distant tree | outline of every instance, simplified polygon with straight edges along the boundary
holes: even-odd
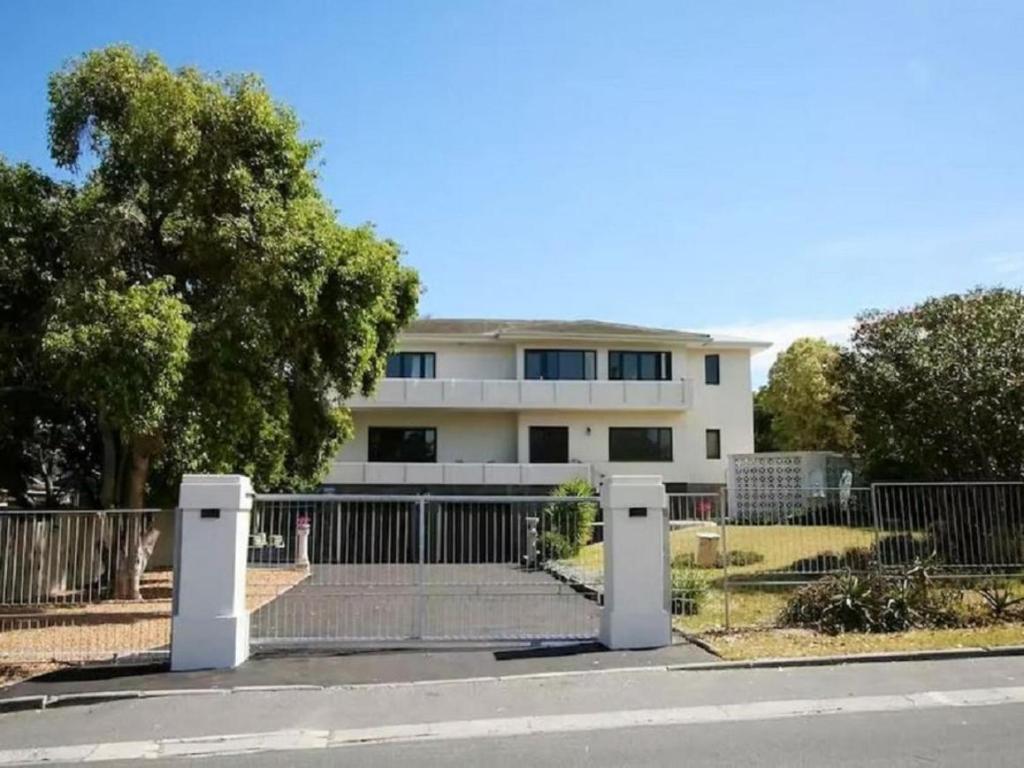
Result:
[[[842,355],[841,369],[845,403],[856,420],[860,452],[868,470],[877,479],[969,480],[1018,479],[1024,478],[1024,295],[1019,291],[999,288],[933,298],[909,309],[867,312],[859,317],[850,349]]]
[[[762,386],[753,396],[754,438],[754,447],[756,452],[769,452],[778,450],[772,428],[773,418],[764,403],[766,387]]]
[[[839,398],[840,390],[837,373],[840,354],[839,347],[822,339],[802,338],[793,342],[777,359],[770,369],[767,384],[758,394],[757,400],[761,413],[762,425],[769,421],[768,435],[775,450],[788,451],[824,450],[846,452],[853,446],[853,434],[850,419],[841,409]]]

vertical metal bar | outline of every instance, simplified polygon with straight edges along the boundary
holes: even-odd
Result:
[[[731,629],[730,612],[729,558],[729,554],[727,534],[727,523],[726,510],[728,501],[726,488],[721,488],[720,492],[719,511],[720,529],[722,550],[723,592],[724,623],[726,632]]]
[[[417,557],[418,561],[417,572],[417,605],[416,616],[415,639],[422,639],[424,634],[426,614],[426,603],[427,597],[425,583],[426,523],[426,501],[425,497],[418,497],[417,502]]]

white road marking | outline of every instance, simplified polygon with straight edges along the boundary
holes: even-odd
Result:
[[[286,730],[258,733],[32,748],[0,751],[0,766],[30,765],[190,757],[194,758],[276,751],[292,751],[426,741],[474,739],[617,729],[647,726],[679,726],[862,713],[882,713],[958,707],[980,707],[1024,703],[1024,686],[805,700],[786,700],[656,709],[482,719],[333,730]]]

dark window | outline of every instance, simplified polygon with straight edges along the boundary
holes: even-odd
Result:
[[[666,352],[609,351],[609,379],[616,380],[671,380],[671,354]]]
[[[531,426],[529,432],[529,462],[534,463],[568,463],[568,441],[568,427]]]
[[[721,459],[721,434],[719,429],[708,429],[706,432],[706,455],[707,459]]]
[[[436,428],[377,427],[368,427],[368,461],[373,462],[403,462],[432,463],[436,461]]]
[[[609,461],[644,461],[665,462],[673,460],[672,429],[660,427],[614,427],[609,429]]]
[[[720,356],[717,354],[709,354],[704,357],[705,369],[705,383],[709,385],[720,385]]]
[[[435,378],[435,371],[436,355],[432,352],[400,352],[389,355],[387,362],[386,374],[387,378]]]
[[[596,352],[589,350],[525,350],[525,379],[572,380],[591,380],[596,378]]]

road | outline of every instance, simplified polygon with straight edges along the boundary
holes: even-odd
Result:
[[[623,671],[515,679],[377,686],[310,691],[261,691],[178,696],[0,716],[0,765],[20,760],[23,764],[75,764],[88,756],[91,765],[123,766],[146,757],[173,767],[201,757],[202,766],[387,766],[414,763],[425,768],[456,765],[519,766],[679,766],[1019,765],[1024,743],[1024,657],[775,670],[728,670],[699,672]]]

